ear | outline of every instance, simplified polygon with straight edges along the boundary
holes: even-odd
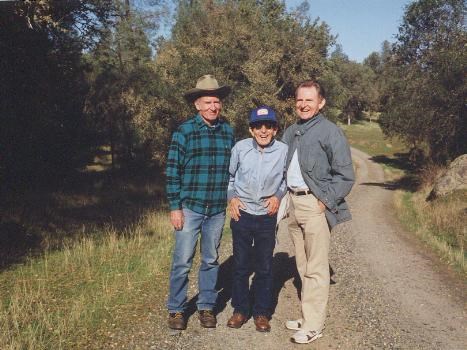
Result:
[[[273,135],[271,136],[275,137],[278,131],[278,127],[274,127],[273,130]]]
[[[254,133],[252,128],[250,127],[249,126],[249,131],[250,135],[254,138]]]
[[[320,110],[324,107],[326,103],[326,99],[324,98],[322,98],[318,106]]]
[[[195,100],[194,103],[196,110],[199,111],[201,110],[201,106],[199,98]]]

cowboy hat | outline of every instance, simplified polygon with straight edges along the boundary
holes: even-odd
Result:
[[[209,75],[204,75],[197,80],[196,87],[187,91],[184,95],[185,99],[189,102],[193,102],[198,98],[202,96],[216,96],[221,99],[225,97],[230,93],[231,89],[229,86],[220,86],[216,80],[213,75],[207,74]]]

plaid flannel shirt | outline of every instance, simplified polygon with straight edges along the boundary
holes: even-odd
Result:
[[[209,127],[198,113],[196,116],[186,121],[174,132],[168,154],[166,170],[167,182],[166,190],[171,210],[187,208],[198,213],[211,216],[219,213],[225,210],[227,202],[227,190],[229,179],[229,162],[234,140],[233,131],[230,125],[221,119],[214,127]]]

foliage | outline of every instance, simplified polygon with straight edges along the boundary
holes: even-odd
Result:
[[[338,119],[347,120],[350,125],[351,120],[362,119],[364,110],[375,111],[377,107],[378,94],[376,82],[376,75],[374,71],[367,66],[349,60],[338,46],[329,59],[327,73],[324,80],[327,84],[327,90],[329,90],[328,105],[330,109],[335,109]]]
[[[152,56],[148,33],[156,27],[155,22],[159,13],[150,13],[146,10],[139,10],[135,7],[131,7],[130,1],[121,2],[115,1],[116,15],[111,23],[103,29],[100,39],[95,48],[85,57],[92,69],[88,77],[91,87],[87,98],[86,111],[92,118],[99,133],[100,144],[110,144],[113,166],[118,160],[120,165],[133,161],[137,155],[145,155],[143,143],[140,136],[145,128],[137,122],[152,112],[155,106],[154,96],[157,91],[155,87],[157,78],[150,66]]]
[[[430,160],[436,163],[443,163],[459,155],[467,152],[465,137],[467,133],[467,122],[464,103],[466,98],[465,69],[467,54],[464,49],[467,38],[464,21],[466,8],[464,0],[420,0],[408,5],[402,23],[399,29],[398,41],[394,48],[394,55],[386,66],[383,74],[386,84],[381,122],[384,132],[388,135],[400,135],[413,149],[425,149]]]
[[[0,17],[2,28],[0,35],[0,67],[2,74],[0,81],[0,114],[2,118],[0,158],[0,175],[3,179],[2,183],[9,182],[30,181],[40,179],[52,180],[85,162],[90,149],[88,121],[82,112],[87,86],[83,75],[84,67],[81,61],[81,51],[90,45],[93,37],[97,34],[98,24],[106,21],[104,7],[109,6],[107,1],[69,1],[10,2],[1,4]],[[84,32],[87,36],[85,41],[81,36]]]
[[[168,134],[185,118],[193,113],[192,107],[180,101],[182,93],[193,86],[199,76],[209,73],[214,74],[220,83],[232,85],[233,92],[225,104],[224,114],[234,126],[238,135],[244,138],[246,130],[248,110],[261,104],[269,104],[280,112],[282,127],[291,122],[291,99],[294,87],[298,82],[307,78],[320,76],[324,70],[328,47],[332,44],[333,39],[326,24],[314,22],[300,14],[287,14],[284,3],[275,0],[261,1],[242,0],[238,1],[229,0],[225,1],[178,1],[176,20],[172,32],[172,38],[161,43],[155,62],[155,67],[166,84],[164,90],[168,93],[164,97],[171,109],[173,124],[169,125]]]

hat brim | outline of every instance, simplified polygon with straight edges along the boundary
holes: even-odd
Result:
[[[230,94],[231,90],[230,86],[221,86],[220,88],[214,89],[206,90],[195,88],[188,91],[184,94],[184,98],[189,102],[193,102],[198,98],[204,96],[216,96],[220,98],[221,99],[225,98],[226,96]]]

